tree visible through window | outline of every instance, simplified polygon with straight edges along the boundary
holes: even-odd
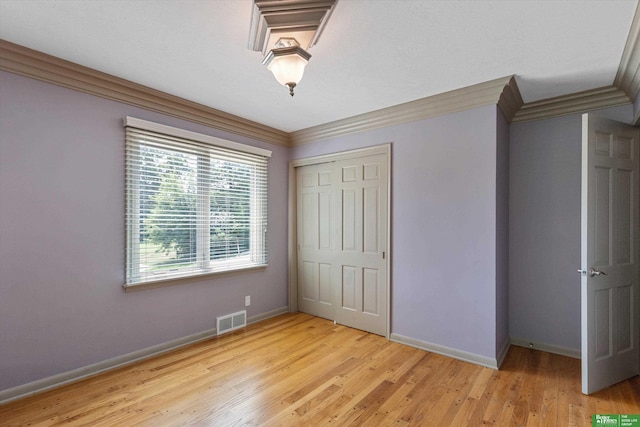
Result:
[[[266,265],[266,193],[267,161],[266,157],[128,126],[127,131],[127,285],[171,278]],[[137,119],[127,119],[137,124]]]

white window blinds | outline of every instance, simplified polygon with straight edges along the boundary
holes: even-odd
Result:
[[[126,286],[130,286],[149,282],[210,273],[266,266],[267,196],[267,172],[269,151],[128,117],[125,122],[126,136],[126,211],[127,245]]]

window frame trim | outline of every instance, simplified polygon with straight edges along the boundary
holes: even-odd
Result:
[[[245,144],[227,140],[211,136],[178,128],[127,116],[124,120],[124,127],[128,126],[143,129],[149,131],[161,133],[179,138],[188,139],[215,146],[257,155],[270,158],[273,151]]]
[[[138,290],[167,286],[176,284],[203,280],[204,276],[224,276],[264,269],[269,265],[265,263],[226,270],[202,271],[190,274],[179,275],[130,283],[127,283],[128,268],[135,263],[139,263],[139,259],[135,260],[134,252],[131,239],[135,233],[130,230],[132,226],[137,228],[137,221],[133,221],[134,226],[125,218],[126,245],[125,249],[126,261],[123,287],[125,291]],[[270,158],[273,151],[199,133],[127,116],[123,120],[124,127],[130,127],[180,138],[217,147],[255,155]],[[128,210],[131,203],[139,198],[139,190],[135,184],[129,188],[126,184],[125,189],[126,210]],[[265,236],[258,236],[259,241]],[[266,246],[263,252],[266,256]],[[198,264],[200,261],[198,252]]]
[[[170,277],[131,284],[123,283],[123,289],[127,292],[177,285],[182,284],[200,282],[206,279],[210,276],[224,277],[250,273],[257,271],[265,270],[269,265],[266,264],[251,266],[231,270],[213,271],[181,276]]]

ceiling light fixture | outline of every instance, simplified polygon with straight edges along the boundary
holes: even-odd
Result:
[[[305,66],[306,66],[311,56],[308,52],[301,48],[299,44],[295,38],[286,38],[279,38],[274,47],[267,55],[262,62],[272,72],[279,83],[288,87],[290,95],[294,97],[294,89],[301,79],[303,75]]]
[[[253,0],[253,9],[251,19],[248,48],[257,52],[261,52],[264,58],[262,62],[272,72],[279,83],[288,87],[290,95],[294,96],[294,89],[299,83],[303,75],[305,67],[312,56],[306,51],[317,43],[338,0]]]

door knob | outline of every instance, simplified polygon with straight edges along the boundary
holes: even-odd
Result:
[[[601,271],[597,270],[592,267],[589,269],[589,273],[590,277],[599,276],[601,275],[606,276],[607,274]]]

